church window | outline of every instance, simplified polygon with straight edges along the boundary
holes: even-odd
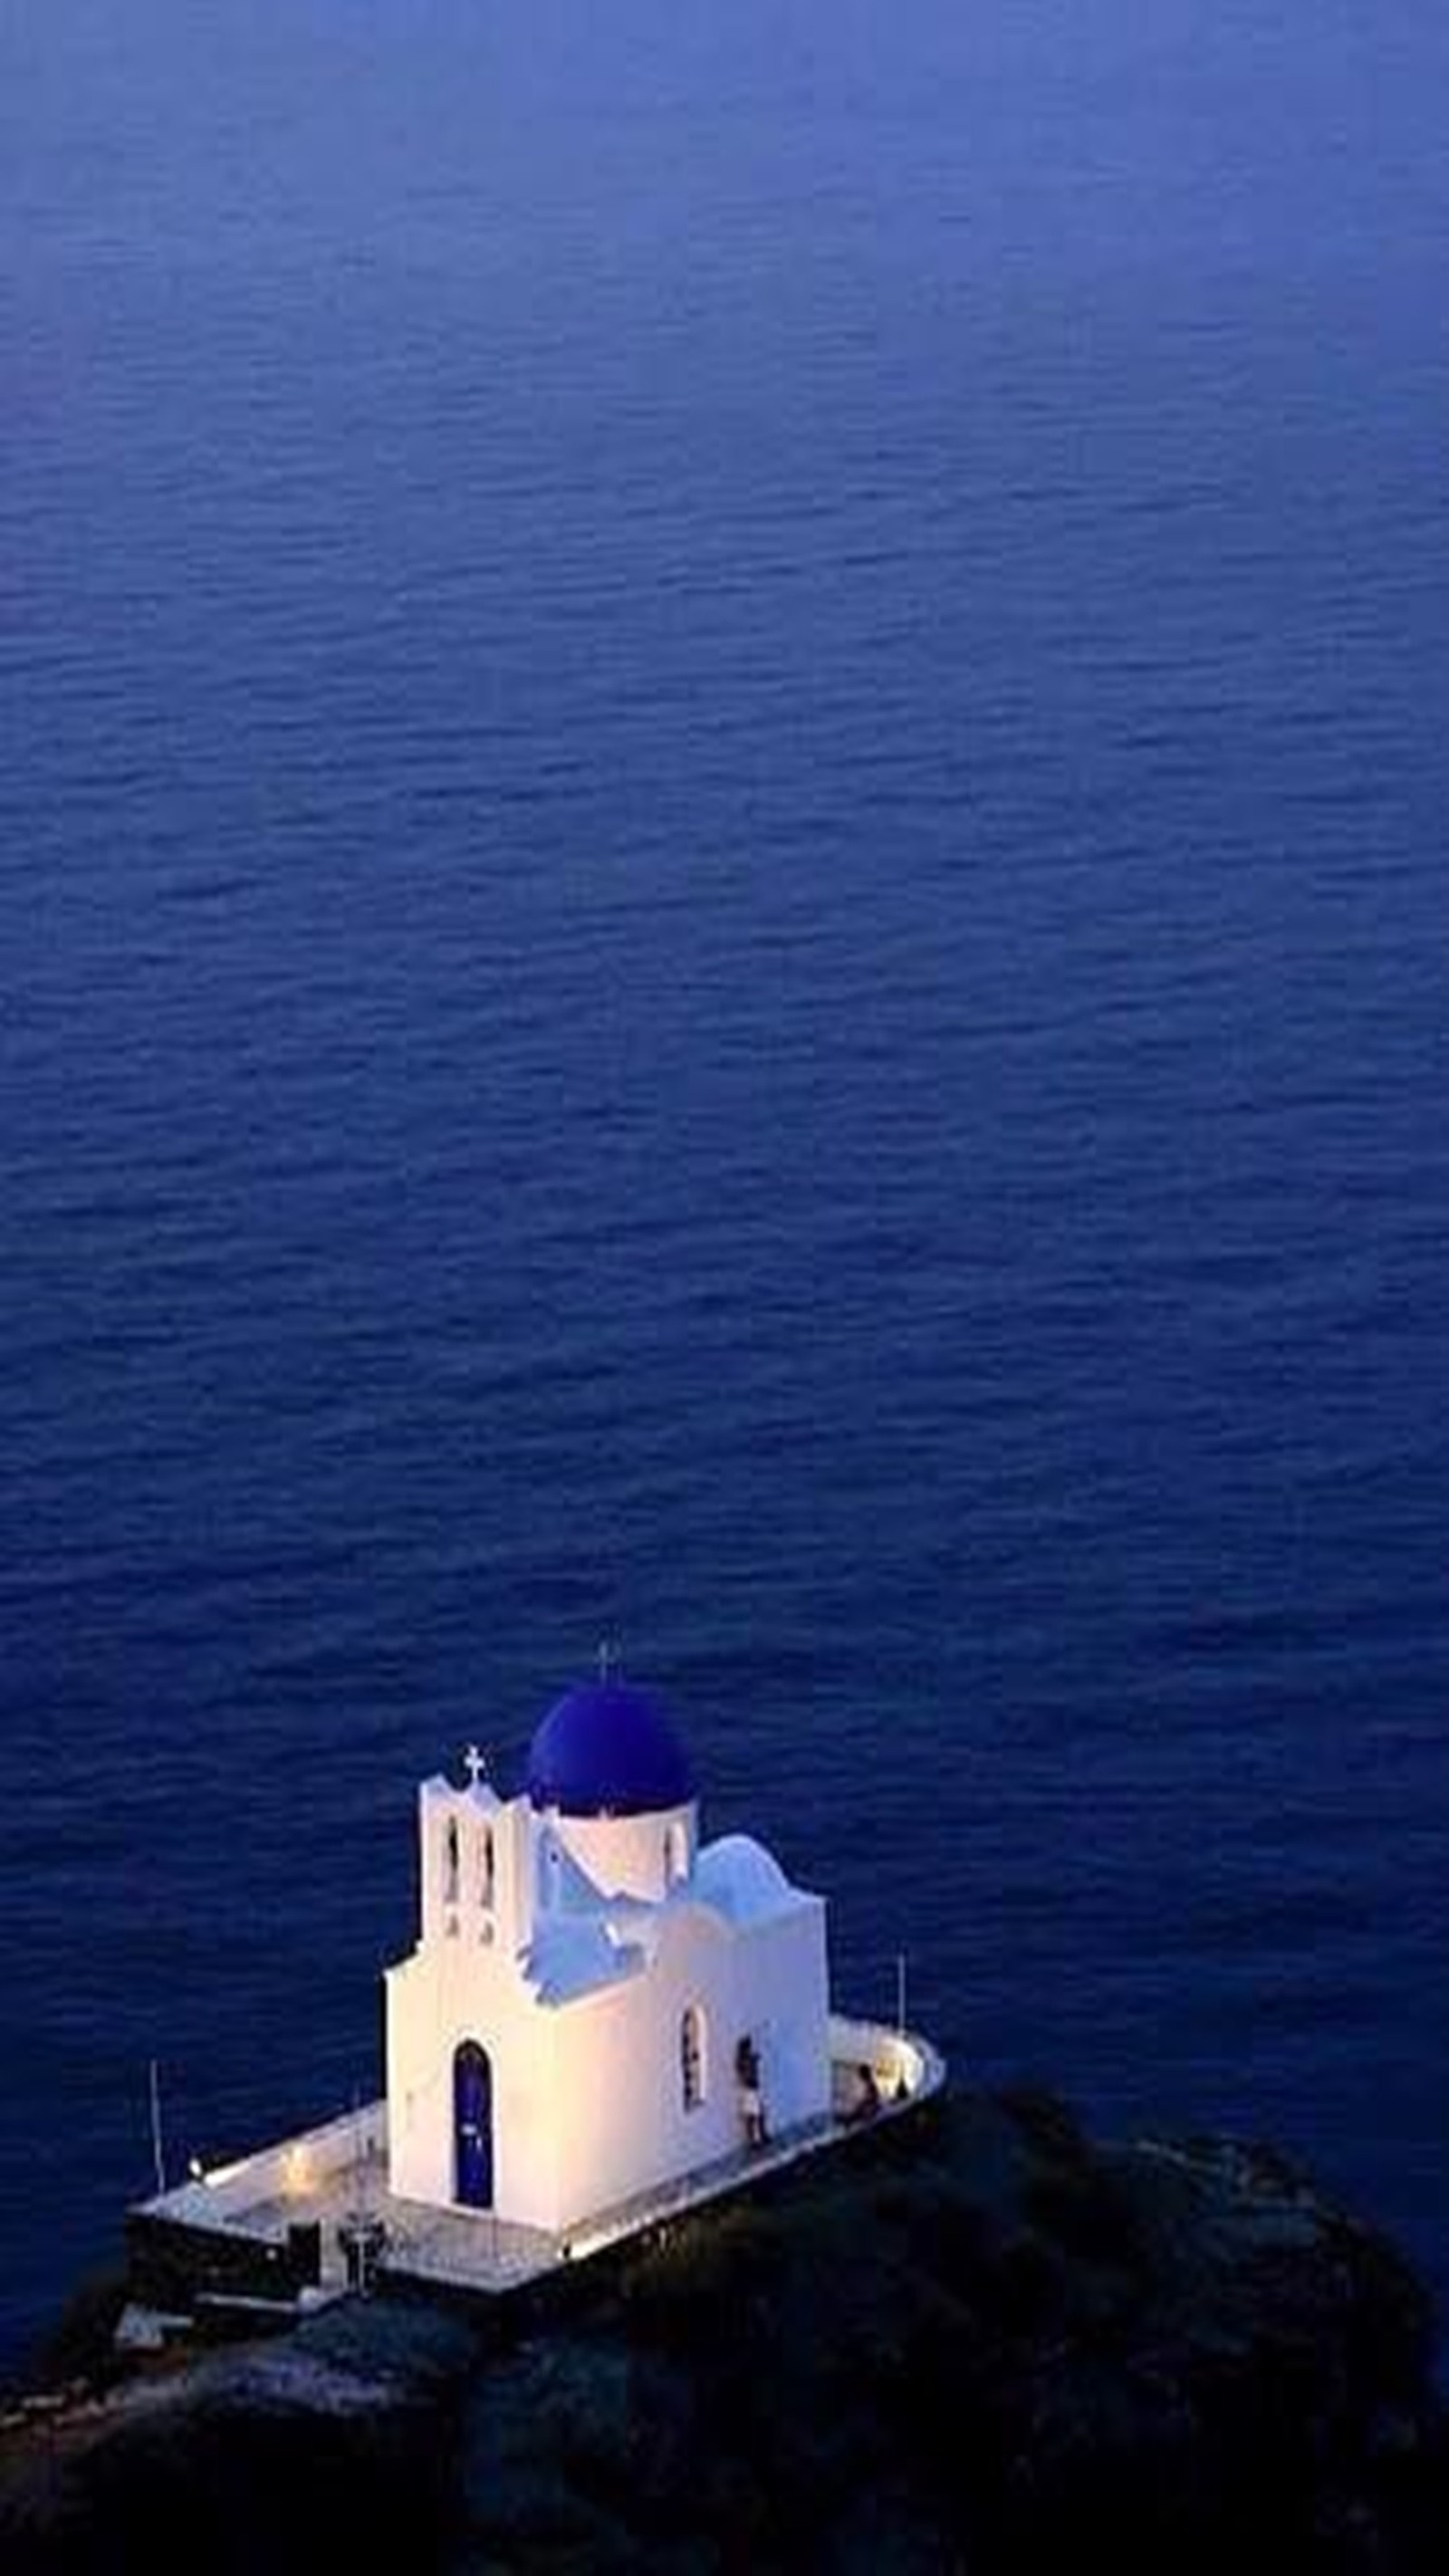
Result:
[[[665,1880],[667,1886],[680,1882],[688,1876],[688,1843],[686,1829],[681,1823],[675,1822],[668,1827],[665,1839]]]
[[[680,2065],[682,2106],[687,2112],[702,2105],[705,2093],[705,2027],[703,2011],[696,2005],[690,2005],[683,2013],[680,2026]]]
[[[481,1906],[486,1911],[493,1908],[495,1897],[495,1855],[494,1838],[491,1829],[485,1828],[482,1838],[481,1852],[480,1897]]]
[[[459,1894],[459,1834],[456,1820],[450,1818],[446,1827],[444,1841],[444,1900],[451,1905],[457,1903]]]

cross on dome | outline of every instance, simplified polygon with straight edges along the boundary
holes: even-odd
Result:
[[[469,1744],[463,1755],[463,1763],[468,1775],[470,1788],[476,1788],[481,1780],[486,1782],[489,1774],[490,1756],[486,1750],[482,1750],[475,1744]]]

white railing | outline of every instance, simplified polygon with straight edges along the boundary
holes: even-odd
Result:
[[[945,2080],[945,2061],[930,2043],[918,2035],[873,2022],[832,2014],[829,2021],[829,2048],[833,2075],[842,2107],[850,2107],[856,2097],[853,2088],[859,2068],[868,2067],[884,2108],[924,2099],[938,2091]]]

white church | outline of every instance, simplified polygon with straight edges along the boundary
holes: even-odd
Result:
[[[563,2238],[583,2221],[830,2115],[832,2082],[825,1901],[793,1885],[764,1845],[742,1834],[703,1843],[691,1766],[656,1695],[605,1670],[554,1705],[532,1739],[523,1794],[500,1798],[471,1752],[463,1787],[433,1777],[419,1791],[421,1931],[412,1955],[386,1971],[386,2125],[390,2194],[403,2201],[490,2211],[500,2220]]]
[[[863,2120],[897,2116],[939,2092],[946,2070],[937,2050],[905,2028],[903,1977],[893,2028],[830,2011],[824,1899],[793,1885],[767,1849],[745,1834],[703,1843],[690,1765],[658,1697],[605,1668],[557,1702],[534,1733],[520,1795],[500,1797],[473,1751],[461,1786],[435,1776],[419,1790],[420,1930],[412,1954],[386,1971],[385,2097],[220,2166],[192,2161],[187,2181],[168,2187],[153,2094],[156,2194],[128,2214],[128,2256],[135,2313],[163,2335],[199,2300],[303,2304],[387,2277],[424,2290],[492,2297],[837,2141]]]

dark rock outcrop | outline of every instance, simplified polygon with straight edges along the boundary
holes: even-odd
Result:
[[[182,2550],[211,2576],[275,2576],[393,2550],[411,2570],[811,2569],[1017,2571],[1064,2567],[1105,2551],[1116,2571],[1204,2571],[1244,2563],[1349,2576],[1402,2576],[1443,2563],[1449,2484],[1426,2298],[1397,2256],[1270,2152],[1205,2140],[1092,2146],[1054,2099],[1020,2094],[948,2100],[933,2116],[869,2134],[766,2191],[682,2222],[563,2283],[549,2306],[471,2324],[385,2302],[331,2309],[268,2349],[217,2354],[13,2441],[0,2488],[0,2563],[20,2576],[100,2576]]]

